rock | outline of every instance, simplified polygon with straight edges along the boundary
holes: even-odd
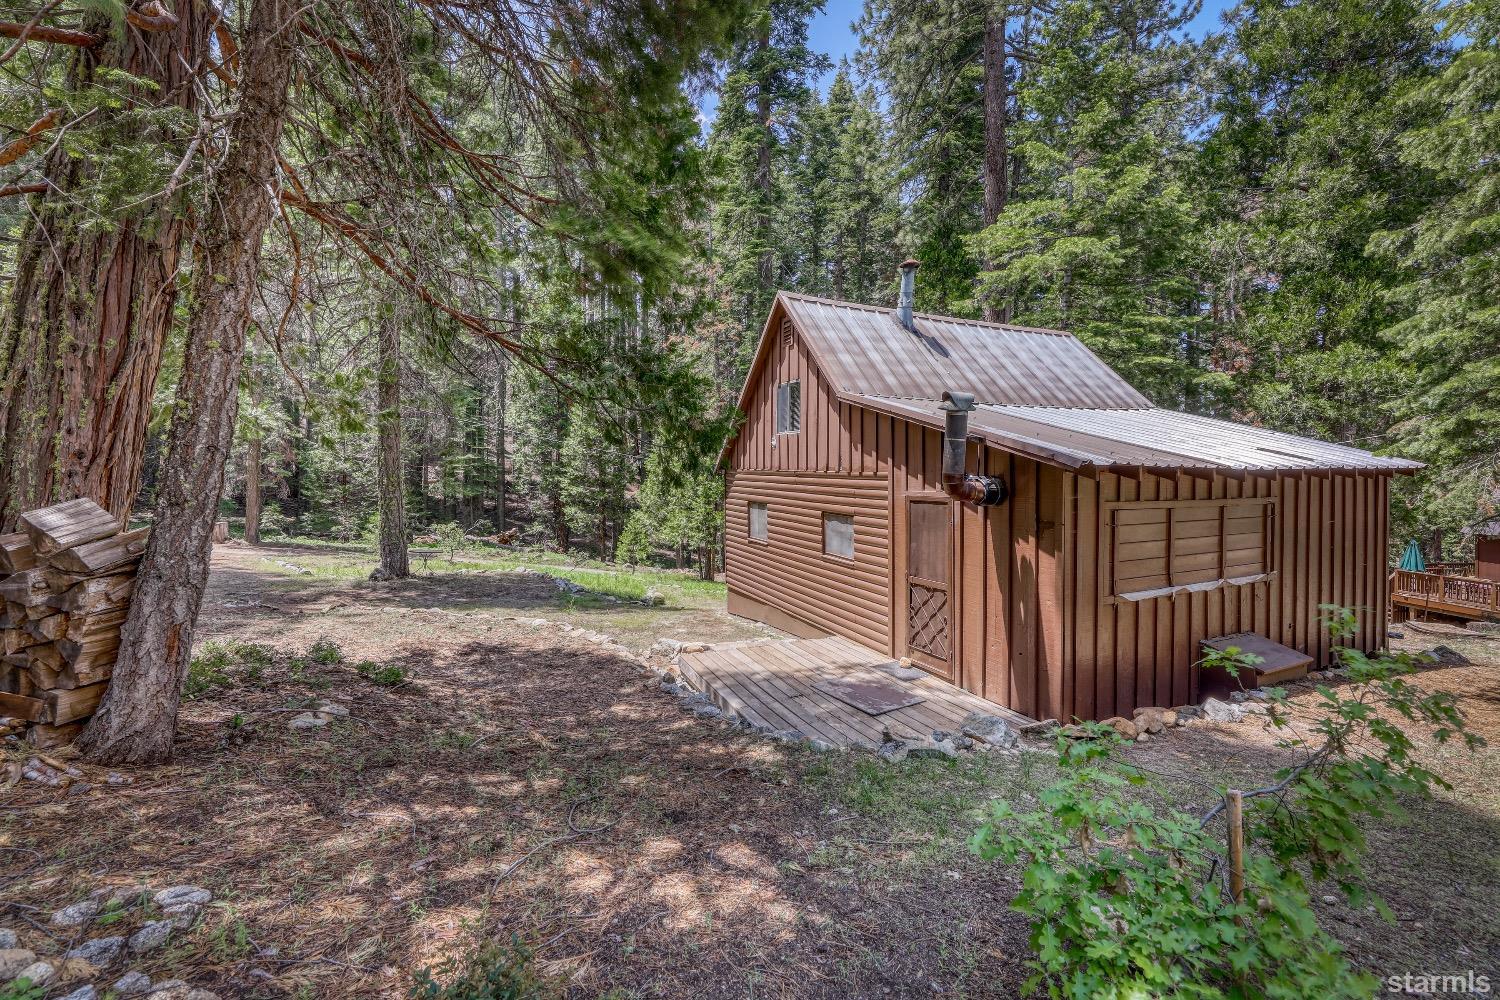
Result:
[[[692,710],[694,715],[700,718],[716,718],[722,716],[722,710],[714,704],[709,703],[707,704],[698,704],[694,705]]]
[[[1135,739],[1136,743],[1145,743],[1149,741],[1150,737],[1148,732],[1139,732]]]
[[[877,755],[888,762],[895,763],[905,760],[908,756],[909,748],[905,742],[900,740],[888,740],[877,749]]]
[[[98,996],[96,988],[91,985],[84,985],[67,994],[58,1000],[97,1000]]]
[[[16,949],[19,945],[18,937],[14,931],[7,928],[0,928],[0,950]]]
[[[105,967],[117,960],[127,943],[124,936],[111,936],[92,939],[64,953],[64,959],[76,959],[85,961],[97,967]]]
[[[317,717],[326,721],[332,721],[336,719],[348,718],[350,714],[349,707],[333,702],[319,702],[312,710]]]
[[[329,719],[321,717],[311,712],[306,712],[293,717],[287,723],[288,728],[295,731],[300,731],[316,729],[328,725]]]
[[[1202,709],[1203,715],[1212,721],[1223,723],[1236,723],[1243,720],[1246,710],[1243,705],[1227,702],[1214,698],[1209,698],[1204,702]]]
[[[822,753],[829,752],[835,749],[834,745],[822,739],[814,738],[809,738],[806,743],[811,751]]]
[[[1019,727],[1022,735],[1039,737],[1046,736],[1058,731],[1060,727],[1058,720],[1049,718],[1041,721],[1029,723]]]
[[[33,951],[21,948],[0,949],[0,982],[7,982],[15,978],[20,971],[26,968],[36,961],[37,956]]]
[[[34,986],[43,986],[51,982],[56,974],[56,969],[52,964],[44,960],[40,960],[32,963],[19,971],[14,978],[18,980],[27,980]]]
[[[1440,663],[1452,665],[1466,665],[1472,662],[1469,658],[1462,653],[1446,645],[1438,645],[1427,653]]]
[[[138,996],[145,994],[152,988],[152,983],[149,977],[137,971],[130,971],[118,979],[110,988],[111,992],[122,998]]]
[[[669,659],[675,659],[681,652],[682,643],[677,640],[666,638],[660,638],[652,644],[651,652]]]
[[[1006,721],[995,715],[981,712],[972,712],[959,724],[962,735],[989,746],[1011,748],[1019,743],[1020,736]]]
[[[654,588],[648,588],[643,595],[642,603],[648,606],[655,607],[665,606],[666,598],[664,594]]]
[[[182,980],[173,979],[157,982],[151,986],[147,995],[155,1000],[186,1000],[191,988]]]
[[[1103,725],[1110,727],[1122,738],[1128,740],[1134,740],[1140,732],[1135,723],[1122,717],[1117,716],[1103,720]]]
[[[153,898],[156,905],[164,909],[186,903],[205,905],[211,901],[213,897],[210,891],[199,886],[184,884],[167,888],[157,892]]]
[[[199,904],[189,903],[183,903],[162,909],[162,917],[172,924],[175,929],[185,930],[191,927],[196,920],[202,908]]]
[[[976,745],[975,741],[967,736],[960,735],[951,740],[956,750],[963,751],[969,751],[974,749]]]
[[[710,647],[709,644],[701,642],[689,642],[681,644],[681,651],[684,653],[695,653],[707,651]]]
[[[1240,703],[1246,700],[1248,694],[1243,690],[1236,690],[1230,693],[1229,700],[1232,703]]]
[[[1405,639],[1405,634],[1403,631],[1395,629],[1388,629],[1387,634],[1389,638],[1398,639]]]
[[[958,757],[958,752],[951,741],[945,738],[922,741],[913,741],[908,748],[908,756],[915,758],[928,758],[951,759]]]
[[[115,888],[106,898],[104,904],[105,910],[128,910],[143,903],[151,894],[150,886],[142,885]]]
[[[876,669],[898,680],[909,681],[919,679],[926,675],[924,671],[907,665],[908,661],[889,661],[876,665]]]
[[[1135,710],[1133,714],[1133,720],[1138,730],[1143,730],[1148,733],[1159,733],[1167,724],[1164,717],[1168,710],[1160,707],[1142,707]]]
[[[155,949],[166,943],[174,929],[172,922],[168,920],[149,921],[129,939],[129,949],[135,953],[144,953]]]
[[[101,907],[100,900],[91,898],[76,903],[55,912],[52,916],[50,921],[53,926],[62,927],[73,927],[82,926],[92,921],[97,915]]]

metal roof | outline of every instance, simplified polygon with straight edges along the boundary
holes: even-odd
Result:
[[[1368,451],[1256,427],[1153,407],[1108,409],[1077,407],[1005,406],[978,404],[970,416],[969,433],[1002,448],[1067,467],[1226,470],[1252,472],[1327,470],[1410,471],[1420,468],[1422,463],[1374,455]],[[848,401],[933,426],[943,426],[943,412],[936,401],[860,395]]]
[[[983,403],[1094,407],[1149,407],[1150,402],[1071,334],[916,313],[914,334],[904,329],[893,310],[781,292],[780,301],[817,358],[824,375],[837,391],[922,399],[940,399],[943,389],[962,388]]]
[[[1414,471],[1422,463],[1375,455],[1365,450],[1247,425],[1158,408],[1069,333],[916,313],[914,334],[903,328],[894,310],[780,292],[776,303],[789,316],[840,400],[931,426],[944,426],[939,400],[946,389],[973,393],[978,404],[970,417],[970,433],[998,447],[1072,469],[1193,469],[1256,472],[1316,470]],[[742,409],[769,349],[772,311],[741,399]]]

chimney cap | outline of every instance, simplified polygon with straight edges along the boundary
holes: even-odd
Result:
[[[913,258],[908,258],[899,265],[899,270],[914,269],[919,268],[919,261]]]

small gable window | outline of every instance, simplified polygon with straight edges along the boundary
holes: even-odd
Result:
[[[748,507],[748,535],[751,540],[764,541],[768,540],[768,507],[766,503],[760,502],[749,502]]]
[[[824,528],[824,552],[828,555],[848,559],[854,559],[854,533],[852,515],[825,513],[823,518]]]
[[[800,381],[795,380],[778,384],[776,392],[776,434],[794,434],[799,432],[801,423],[800,406],[801,400]]]

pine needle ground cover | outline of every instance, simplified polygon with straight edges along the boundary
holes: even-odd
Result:
[[[738,626],[708,604],[631,609],[567,592],[537,574],[443,572],[393,587],[317,571],[352,555],[230,547],[218,549],[178,755],[171,765],[139,771],[134,783],[68,796],[27,782],[0,801],[0,922],[29,942],[46,940],[45,913],[103,886],[194,883],[214,892],[201,922],[140,965],[156,980],[176,976],[232,997],[408,997],[422,968],[443,984],[501,981],[513,994],[450,992],[444,996],[699,997],[1015,997],[1025,977],[1028,925],[1006,907],[1018,887],[1005,867],[976,860],[965,845],[997,794],[1023,804],[1056,777],[1046,754],[884,764],[869,757],[795,751],[685,713],[626,655],[531,620],[534,616],[610,632],[603,616],[647,614],[656,634],[730,639]],[[1500,764],[1492,747],[1472,756],[1423,747],[1456,788],[1371,831],[1370,869],[1397,922],[1327,901],[1318,915],[1360,966],[1382,975],[1479,967],[1500,951]],[[1244,782],[1275,769],[1273,736],[1247,725],[1186,727],[1125,752],[1160,778],[1139,794],[1160,803],[1201,795],[1200,782]],[[1468,659],[1422,673],[1420,682],[1458,692],[1477,732],[1500,733],[1500,642],[1473,642],[1458,651]],[[328,700],[347,706],[350,716],[305,731],[287,723]],[[475,962],[492,955],[527,955],[525,968]],[[649,646],[644,627],[626,647]]]

